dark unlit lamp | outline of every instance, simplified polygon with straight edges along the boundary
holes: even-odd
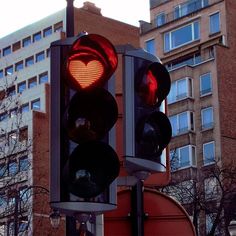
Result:
[[[53,211],[50,215],[49,217],[50,219],[51,224],[53,228],[58,228],[60,223],[60,214],[57,210],[53,210]]]
[[[228,229],[230,236],[236,236],[236,220],[234,219],[235,220],[231,220],[230,225],[229,223]]]

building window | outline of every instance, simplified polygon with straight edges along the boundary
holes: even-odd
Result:
[[[17,108],[13,108],[15,109],[11,109],[9,113],[9,117],[12,118],[16,117],[17,113]]]
[[[34,110],[40,110],[40,99],[37,99],[31,102],[31,109]]]
[[[181,147],[174,150],[171,150],[170,154],[171,160],[171,168],[173,171],[178,169],[192,166],[196,166],[196,161],[195,146],[191,145],[186,145],[188,146]]]
[[[17,85],[17,92],[20,93],[22,93],[25,89],[26,91],[26,81],[24,81],[20,83]]]
[[[43,30],[43,37],[46,37],[52,34],[52,27],[49,27]]]
[[[7,56],[7,55],[11,54],[11,46],[9,46],[3,49],[3,56]]]
[[[181,58],[177,58],[179,59],[173,61],[166,65],[167,69],[169,70],[173,70],[180,67],[188,65],[193,66],[198,64],[201,63],[202,59],[199,53],[194,54],[188,55],[186,56]]]
[[[37,33],[33,35],[33,42],[35,42],[41,40],[41,32],[37,32]]]
[[[207,6],[209,4],[208,1],[210,0],[190,0],[182,4],[175,7],[174,10],[174,18],[177,19],[184,16],[196,11]]]
[[[159,14],[156,16],[156,26],[158,27],[164,24],[165,24],[166,20],[166,16],[164,12]]]
[[[168,104],[170,104],[177,101],[190,97],[192,97],[192,79],[188,78],[183,78],[185,79],[182,79],[175,81],[171,84],[171,89],[169,94],[167,98]]]
[[[26,218],[22,218],[21,220],[20,218],[19,225],[19,229],[18,230],[20,234],[18,235],[27,235],[27,231],[29,224],[28,219]]]
[[[23,104],[21,107],[21,112],[24,113],[29,111],[29,103],[25,103],[27,104]]]
[[[212,34],[220,32],[220,17],[219,12],[211,15],[210,16],[210,34]]]
[[[155,47],[155,41],[156,40],[152,39],[145,42],[145,47],[146,51],[154,55],[156,54]]]
[[[13,131],[9,133],[8,136],[8,144],[9,146],[13,145],[14,146],[17,142],[17,135],[16,131]]]
[[[12,75],[13,73],[13,66],[12,65],[6,68],[5,69],[5,76]]]
[[[28,138],[28,127],[24,127],[25,128],[21,128],[19,131],[19,142],[26,141]]]
[[[21,61],[15,64],[15,70],[16,72],[22,70],[23,68],[23,61]]]
[[[27,171],[29,168],[29,161],[27,156],[24,156],[20,158],[19,161],[19,171]]]
[[[211,107],[206,108],[201,110],[201,115],[202,129],[205,130],[203,129],[208,129],[213,128],[213,123],[214,125],[213,120],[214,122],[213,117],[213,108]]]
[[[39,84],[46,83],[48,82],[48,72],[45,72],[39,75]]]
[[[1,71],[0,69],[0,79],[2,79],[4,74],[2,69]]]
[[[63,22],[62,21],[57,23],[54,25],[54,32],[61,32],[63,29]]]
[[[7,91],[7,96],[14,96],[16,93],[15,86],[12,86],[8,88]]]
[[[6,207],[7,203],[6,196],[4,192],[1,192],[0,195],[0,206],[2,210],[4,207]],[[0,231],[1,233],[1,229]]]
[[[5,163],[1,163],[0,166],[0,178],[3,177],[7,176],[7,167]]]
[[[211,177],[204,179],[204,185],[205,199],[208,200],[214,200],[218,197],[220,193],[220,189],[219,184],[216,178],[214,177]]]
[[[45,55],[43,50],[42,52],[41,52],[37,54],[36,55],[36,62],[37,62],[41,61],[45,59]]]
[[[208,213],[210,214],[206,214],[206,234],[208,234],[212,228],[214,222],[217,214],[215,213]],[[216,226],[216,230],[215,231],[214,236],[219,236],[224,235],[224,232],[221,232],[221,228],[222,228],[220,224]]]
[[[211,73],[210,72],[203,75],[200,76],[200,94],[201,96],[211,94],[212,92],[212,82]]]
[[[30,89],[36,86],[37,86],[37,77],[33,77],[29,79],[28,80],[28,88]]]
[[[11,160],[8,164],[8,172],[9,176],[13,176],[17,174],[18,170],[18,166],[16,160],[12,161]]]
[[[8,116],[7,112],[4,112],[0,114],[0,122],[6,120],[7,120]]]
[[[194,130],[193,117],[193,112],[187,111],[173,116],[171,116],[169,118],[171,123],[172,129],[172,136],[174,136],[182,134],[187,132],[192,131]]]
[[[25,66],[27,67],[34,64],[34,57],[32,56],[25,59]]]
[[[51,51],[49,47],[46,51],[46,57],[50,57]]]
[[[13,44],[13,52],[19,50],[21,47],[21,42],[19,41]]]
[[[23,39],[23,47],[29,46],[31,43],[31,37],[30,36],[28,37]]]
[[[214,141],[212,142],[204,143],[203,146],[203,159],[204,165],[205,165],[209,164],[214,163],[215,159],[215,145]]]
[[[14,234],[14,226],[15,228],[14,223],[15,222],[11,221],[9,222],[8,223],[8,234],[6,235],[11,236],[15,235]],[[13,206],[13,204],[10,205],[9,203],[9,206]]]
[[[174,49],[179,47],[190,43],[200,38],[199,27],[199,23],[200,22],[196,21],[175,30],[168,32],[164,34],[164,46],[165,52],[167,52]]]

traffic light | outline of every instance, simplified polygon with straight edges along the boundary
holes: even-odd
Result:
[[[116,123],[118,116],[118,110],[116,100],[109,91],[109,80],[117,68],[118,58],[115,49],[108,39],[96,34],[83,34],[79,36],[58,41],[51,45],[51,187],[51,207],[72,214],[76,212],[101,212],[115,208],[116,200],[116,190],[114,181],[119,174],[119,159],[114,149],[109,144],[115,138],[108,133]]]
[[[167,171],[166,166],[166,160],[168,157],[168,151],[165,150],[170,141],[172,133],[171,125],[165,113],[165,100],[170,90],[170,77],[168,72],[158,59],[154,56],[141,49],[135,49],[131,50],[125,51],[124,56],[123,80],[124,86],[124,134],[125,161],[128,172],[135,175],[138,173],[142,175],[146,173],[145,178],[151,174],[161,172]]]

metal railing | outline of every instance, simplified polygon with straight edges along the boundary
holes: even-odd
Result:
[[[141,34],[147,33],[148,32],[156,28],[158,28],[171,22],[192,14],[199,11],[199,10],[203,9],[212,5],[224,1],[222,0],[207,0],[203,2],[205,2],[203,5],[202,1],[198,0],[194,1],[190,0],[180,4],[178,9],[175,10],[165,14],[162,20],[161,24],[158,25],[156,19],[153,19],[150,23],[146,22],[142,22],[140,25],[140,30]],[[169,0],[151,0],[150,3],[150,8],[153,8],[163,3],[169,2]]]

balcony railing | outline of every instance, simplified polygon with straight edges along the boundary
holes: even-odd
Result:
[[[153,19],[150,23],[142,21],[141,20],[140,27],[141,34],[144,34],[156,28],[158,28],[173,21],[180,19],[184,17],[192,14],[200,10],[210,6],[217,3],[222,2],[222,0],[204,0],[203,2],[198,0],[194,1],[190,0],[184,3],[176,7],[174,11],[167,13],[163,16],[162,15],[161,23],[156,21],[158,20],[157,19]],[[169,0],[150,0],[150,7],[152,8],[166,2],[169,2]]]

